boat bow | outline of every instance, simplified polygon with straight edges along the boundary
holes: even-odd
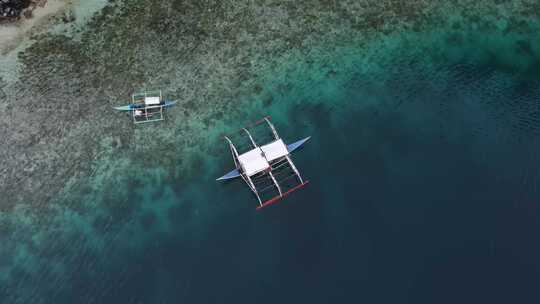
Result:
[[[310,136],[305,138],[288,145],[287,144],[287,149],[289,153],[291,153],[295,150],[299,148],[312,137]]]

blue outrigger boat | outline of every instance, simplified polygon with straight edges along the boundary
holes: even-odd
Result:
[[[290,144],[286,145],[279,136],[269,117],[265,117],[251,126],[241,130],[249,139],[249,150],[240,154],[237,148],[229,137],[225,136],[230,148],[236,167],[237,168],[216,179],[219,181],[234,179],[240,176],[246,182],[259,201],[259,205],[256,209],[261,209],[278,201],[285,196],[307,185],[309,181],[304,181],[301,176],[298,170],[292,161],[290,154],[299,148],[311,138],[307,137]],[[271,130],[272,138],[271,142],[261,146],[259,146],[248,129],[255,126],[266,123]],[[268,192],[274,192],[269,197]]]
[[[134,124],[159,121],[164,120],[163,110],[176,104],[176,100],[172,101],[166,100],[163,98],[161,90],[157,91],[149,91],[141,93],[132,94],[132,102],[128,105],[112,107],[117,111],[131,112]]]

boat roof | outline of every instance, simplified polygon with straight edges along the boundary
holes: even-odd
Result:
[[[287,147],[282,140],[283,139],[279,139],[267,144],[253,149],[238,156],[238,159],[243,170],[246,175],[251,176],[268,169],[271,167],[271,162],[275,160],[283,157],[289,154]]]
[[[160,98],[159,96],[157,97],[145,97],[144,100],[145,105],[156,105],[160,104]]]
[[[238,159],[243,170],[246,175],[252,176],[262,171],[266,170],[271,167],[267,160],[264,156],[263,152],[259,146],[253,149],[238,156]]]
[[[281,138],[272,142],[270,143],[260,147],[263,152],[266,159],[269,162],[285,156],[289,154],[287,147]]]
[[[161,90],[155,90],[151,91],[145,91],[132,94],[132,103],[135,104],[141,104],[141,103],[148,106],[156,105],[160,104],[160,103],[162,99],[162,94]]]

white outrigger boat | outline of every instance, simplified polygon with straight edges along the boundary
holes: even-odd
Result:
[[[307,137],[290,144],[286,145],[279,136],[273,124],[270,122],[269,117],[265,117],[251,126],[240,130],[248,139],[248,150],[240,154],[237,148],[229,137],[225,136],[230,148],[236,168],[216,180],[228,180],[240,177],[245,181],[256,196],[259,202],[258,210],[274,203],[290,193],[299,189],[306,185],[309,181],[304,181],[291,159],[290,154],[301,146],[311,138]],[[253,138],[252,133],[247,130],[265,123],[267,124],[271,132],[271,140],[268,144],[261,145]]]
[[[165,108],[171,107],[177,103],[177,101],[168,101],[163,98],[161,90],[154,91],[149,91],[133,94],[131,103],[127,105],[114,107],[114,109],[121,111],[130,112],[135,124],[165,120],[163,114]]]

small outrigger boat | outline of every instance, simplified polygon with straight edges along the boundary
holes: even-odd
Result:
[[[228,173],[216,179],[219,181],[224,180],[228,180],[240,177],[245,181],[256,196],[259,202],[258,210],[279,201],[283,197],[305,186],[309,181],[304,181],[301,176],[298,170],[292,161],[290,154],[299,148],[311,138],[307,137],[290,144],[285,144],[278,134],[273,124],[270,122],[269,117],[265,117],[249,127],[243,128],[240,132],[246,135],[249,140],[248,142],[249,150],[240,154],[237,148],[229,137],[225,136],[230,148],[236,168]],[[264,123],[267,124],[271,132],[271,141],[261,146],[254,139],[251,133],[248,129]]]
[[[131,103],[127,105],[114,107],[113,108],[120,111],[131,112],[134,124],[159,121],[164,120],[163,110],[176,104],[178,101],[170,101],[163,99],[161,90],[156,91],[149,91],[133,94]]]

